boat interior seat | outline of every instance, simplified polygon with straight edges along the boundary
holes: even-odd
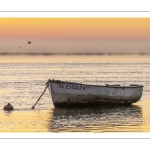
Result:
[[[130,86],[140,86],[137,84],[130,84]]]
[[[120,87],[122,85],[117,84],[113,85],[105,84],[105,86],[111,86],[116,87]]]

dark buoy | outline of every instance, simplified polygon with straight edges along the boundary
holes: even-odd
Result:
[[[12,110],[14,109],[12,105],[9,103],[8,104],[4,106],[3,110],[7,111]]]

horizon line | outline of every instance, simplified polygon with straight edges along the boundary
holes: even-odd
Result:
[[[150,53],[6,53],[8,52],[4,53],[2,53],[4,52],[0,53],[0,55],[47,55],[45,56],[50,55],[130,55],[128,54],[133,55],[150,55]]]

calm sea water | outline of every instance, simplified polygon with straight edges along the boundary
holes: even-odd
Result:
[[[149,132],[150,130],[150,59],[150,55],[49,55],[45,56],[41,55],[5,55],[0,57],[0,128],[0,132]],[[118,84],[122,85],[137,84],[144,85],[144,89],[142,97],[140,101],[130,106],[120,107],[115,106],[92,108],[86,108],[66,109],[54,108],[54,106],[49,91],[47,90],[33,111],[31,108],[43,91],[45,87],[45,83],[49,79],[63,80],[89,84],[97,84],[101,85],[108,84]],[[9,102],[14,106],[15,110],[11,112],[4,112],[3,107]]]

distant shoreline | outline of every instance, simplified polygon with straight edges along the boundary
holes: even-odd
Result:
[[[76,56],[81,55],[150,55],[150,53],[0,53],[0,56],[15,55],[34,55],[32,56],[41,55],[45,56],[58,55],[78,55]]]

